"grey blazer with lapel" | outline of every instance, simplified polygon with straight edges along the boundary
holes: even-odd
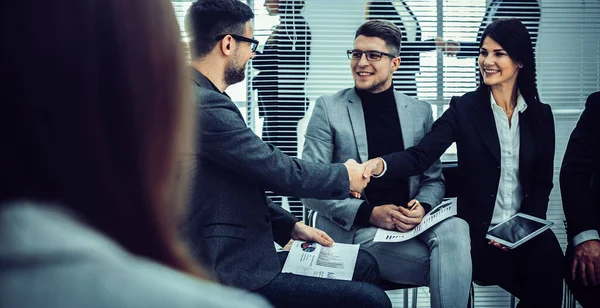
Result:
[[[362,103],[354,88],[349,88],[332,95],[320,97],[317,101],[306,131],[305,140],[302,156],[304,160],[323,163],[342,162],[350,158],[363,162],[368,161],[368,147]],[[352,242],[354,233],[359,228],[353,225],[356,214],[363,200],[351,198],[343,200],[325,200],[303,199],[304,205],[311,209],[316,210],[319,214],[316,221],[317,227],[325,231],[335,240],[341,242]],[[405,148],[415,145],[431,128],[433,121],[431,105],[407,96],[395,90],[394,92]],[[427,171],[420,175],[409,177],[409,196],[434,206],[440,203],[444,194],[444,181],[441,172],[441,164],[438,159]]]
[[[349,177],[344,164],[317,164],[291,158],[273,146],[265,143],[247,126],[239,110],[229,97],[217,91],[206,77],[193,69],[193,81],[198,109],[198,136],[195,164],[189,210],[184,232],[194,255],[215,274],[218,279],[225,284],[251,290],[266,286],[282,269],[273,241],[283,245],[290,239],[292,229],[297,220],[293,215],[273,203],[265,194],[266,188],[279,194],[313,198],[342,199],[349,195]]]

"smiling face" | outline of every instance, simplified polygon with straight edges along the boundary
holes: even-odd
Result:
[[[480,71],[484,79],[484,83],[490,86],[497,86],[499,85],[513,87],[516,83],[519,70],[519,64],[514,61],[502,47],[490,37],[486,37],[483,42],[478,60]]]
[[[264,5],[269,15],[272,16],[279,14],[280,11],[279,6],[279,1],[277,0],[266,0],[264,3]]]
[[[392,73],[398,68],[400,61],[399,57],[393,58],[388,56],[384,56],[378,61],[368,61],[364,53],[360,59],[352,59],[350,64],[356,89],[365,90],[372,93],[378,93],[387,90],[392,84]],[[376,37],[370,37],[359,35],[354,42],[354,50],[367,51],[376,51],[388,53],[390,52],[386,45],[386,43],[383,39]]]

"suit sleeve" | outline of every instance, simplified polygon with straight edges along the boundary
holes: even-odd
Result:
[[[542,140],[539,142],[541,149],[537,153],[541,153],[536,159],[536,165],[534,169],[532,186],[529,195],[525,197],[523,209],[528,209],[527,214],[545,219],[548,207],[549,198],[553,185],[554,164],[555,150],[555,128],[554,121],[551,109],[549,105],[542,105],[544,114],[543,117],[546,123],[543,126],[542,132],[537,136]]]
[[[560,175],[560,183],[563,205],[567,223],[567,231],[570,242],[578,233],[589,230],[598,230],[599,223],[597,220],[600,215],[598,205],[591,183],[594,172],[600,169],[600,127],[597,123],[600,113],[600,92],[588,96],[585,109],[570,137],[562,164]]]
[[[270,198],[267,198],[268,203],[269,213],[271,221],[273,238],[279,245],[284,246],[289,241],[291,237],[291,233],[295,225],[299,220],[292,214],[273,202]]]
[[[415,198],[422,203],[426,203],[433,207],[437,206],[442,201],[445,191],[445,182],[442,173],[442,165],[440,160],[438,158],[424,173],[419,176],[419,185],[418,192]],[[424,124],[425,133],[431,131],[433,120],[431,105],[427,104],[428,117]]]
[[[341,199],[347,197],[349,190],[349,177],[344,164],[325,164],[311,163],[289,157],[274,146],[265,143],[247,126],[237,108],[228,98],[223,95],[214,92],[203,96],[199,114],[200,132],[197,143],[199,147],[198,152],[205,162],[215,164],[240,177],[256,183],[263,188],[272,190],[278,194],[302,197]]]
[[[387,162],[387,170],[383,177],[402,178],[421,174],[431,167],[441,156],[445,151],[455,140],[456,131],[458,130],[458,125],[456,105],[456,100],[459,98],[453,97],[450,103],[450,107],[444,112],[440,118],[433,123],[431,131],[424,136],[417,145],[409,148],[404,151],[388,154],[381,157]]]
[[[429,40],[419,41],[406,41],[401,43],[402,47],[402,50],[406,50],[408,52],[425,52],[434,50],[437,48],[433,39],[427,39]]]
[[[323,98],[319,98],[317,101],[306,130],[305,139],[302,155],[303,159],[311,162],[322,163],[332,163],[335,146],[335,135],[330,126],[326,106]],[[302,201],[305,206],[328,218],[346,230],[350,230],[354,222],[356,214],[363,200],[351,198],[347,198],[343,200],[327,200],[303,199]]]

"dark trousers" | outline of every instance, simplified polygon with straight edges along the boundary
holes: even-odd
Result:
[[[379,281],[379,270],[376,261],[368,252],[360,250],[358,256],[354,274],[353,281],[348,281],[301,276],[287,273],[280,273],[268,284],[255,292],[265,297],[274,307],[309,307],[313,308],[322,307],[391,307],[391,301],[384,291],[378,287]],[[280,252],[280,259],[282,266],[287,258],[287,252]]]
[[[573,258],[574,250],[569,243],[566,254],[565,269],[565,275],[567,284],[569,288],[574,295],[577,301],[585,308],[596,307],[600,307],[600,285],[594,286],[588,285],[587,287],[582,284],[579,280],[575,281],[571,280],[571,266]]]
[[[490,245],[482,245],[473,252],[473,278],[476,283],[486,285],[497,285],[515,296],[520,300],[518,307],[522,308],[531,307],[558,308],[562,306],[564,257],[557,238],[550,229],[514,249],[506,252]]]

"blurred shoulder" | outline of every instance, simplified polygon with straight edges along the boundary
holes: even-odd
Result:
[[[83,223],[73,214],[57,205],[26,202],[16,202],[8,205],[3,204],[0,209],[0,261],[3,265],[0,269],[0,307],[82,307],[97,308],[120,307],[268,307],[267,303],[259,298],[244,291],[228,288],[211,282],[200,280],[152,261],[132,255],[111,239]]]

